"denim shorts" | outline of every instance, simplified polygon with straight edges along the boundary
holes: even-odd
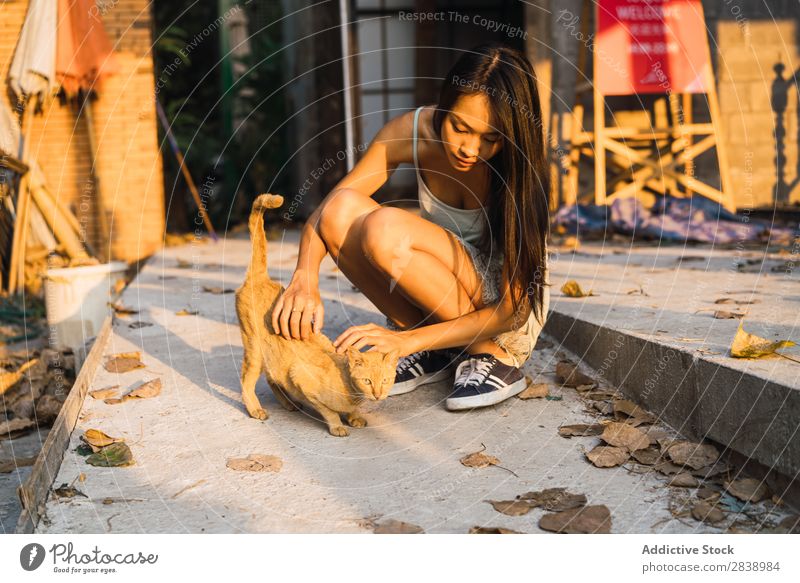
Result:
[[[498,303],[500,299],[500,283],[502,279],[502,271],[504,255],[502,251],[486,255],[475,245],[462,239],[457,233],[453,233],[471,257],[475,268],[482,281],[482,299],[484,304],[488,306]],[[536,318],[532,311],[526,322],[519,327],[500,334],[492,338],[498,345],[509,353],[518,366],[522,366],[529,358],[544,326]],[[549,286],[545,286],[544,291],[543,319],[545,322],[549,308]],[[386,322],[387,328],[397,330],[401,329],[387,317]]]

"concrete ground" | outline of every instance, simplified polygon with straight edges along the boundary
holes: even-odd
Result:
[[[725,249],[701,246],[588,243],[580,246],[576,253],[557,249],[551,267],[553,274],[553,315],[546,329],[620,390],[689,436],[710,438],[786,477],[798,479],[800,463],[800,345],[779,350],[781,354],[759,359],[732,358],[729,351],[741,319],[716,319],[717,310],[742,315],[744,330],[772,341],[788,339],[800,344],[800,249],[769,252],[741,247]],[[594,296],[573,299],[558,291],[563,283],[573,279]],[[795,483],[795,500],[800,489]]]
[[[498,526],[535,534],[542,509],[515,518],[496,512],[486,500],[507,500],[532,490],[562,486],[610,509],[614,533],[722,532],[742,517],[733,514],[717,528],[672,514],[692,492],[666,486],[666,478],[656,473],[639,474],[634,466],[597,469],[583,455],[600,441],[595,437],[563,439],[556,431],[560,425],[596,421],[594,409],[575,390],[552,386],[551,399],[509,400],[495,407],[461,413],[447,412],[442,405],[450,387],[444,382],[375,404],[365,415],[370,425],[344,438],[330,436],[322,423],[306,411],[289,413],[279,406],[262,378],[256,390],[271,416],[263,422],[248,418],[240,398],[239,375],[242,352],[232,293],[219,295],[203,292],[203,286],[238,287],[249,258],[249,242],[245,236],[219,242],[165,249],[152,258],[122,296],[123,303],[141,312],[116,321],[104,355],[139,350],[146,368],[115,375],[100,367],[90,391],[118,384],[123,391],[155,376],[163,380],[161,396],[111,406],[88,396],[54,485],[72,483],[87,496],[60,500],[51,494],[38,533],[163,532],[370,532],[375,524],[392,518],[418,525],[430,533],[465,533],[473,526]],[[321,269],[321,290],[326,307],[325,333],[333,339],[349,326],[371,321],[383,324],[383,317],[326,258]],[[81,434],[90,427],[127,440],[137,463],[123,468],[95,468],[74,452]],[[269,244],[270,274],[286,284],[295,266],[299,231],[287,230]],[[554,382],[555,363],[569,353],[545,339],[523,369],[535,382]],[[251,454],[276,455],[284,462],[279,473],[247,473],[226,469],[226,459]],[[608,280],[599,272],[596,281],[584,281],[605,299],[638,283]],[[503,467],[467,468],[458,459],[483,447]],[[779,514],[759,518],[766,527],[776,523]],[[199,310],[196,316],[176,316],[183,307]],[[136,320],[153,325],[130,328]]]

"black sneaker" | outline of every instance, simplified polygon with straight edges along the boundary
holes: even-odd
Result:
[[[505,364],[489,353],[481,353],[472,356],[460,364],[456,373],[457,381],[454,385],[454,389],[445,404],[448,410],[461,410],[492,405],[496,404],[523,391],[527,386],[526,380],[519,368]]]
[[[422,385],[445,380],[451,375],[454,363],[450,352],[445,350],[425,350],[402,357],[397,365],[395,382],[390,391],[389,396],[394,396],[410,392]]]

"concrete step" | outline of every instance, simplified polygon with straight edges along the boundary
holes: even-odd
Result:
[[[789,339],[800,342],[800,278],[796,268],[798,255],[715,249],[710,246],[627,246],[596,243],[581,246],[579,252],[555,252],[551,262],[552,303],[546,331],[613,385],[690,438],[708,438],[755,462],[796,501],[800,461],[800,363],[777,355],[757,360],[732,358],[728,352],[740,320],[714,318],[715,309],[745,313],[744,330],[772,340]],[[576,280],[586,292],[591,289],[595,295],[582,298],[567,298],[559,289],[568,280]],[[779,351],[800,361],[800,349],[795,347]]]

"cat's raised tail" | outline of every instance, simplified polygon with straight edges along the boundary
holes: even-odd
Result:
[[[251,254],[250,273],[255,274],[267,274],[267,252],[266,248],[267,244],[263,220],[263,215],[266,210],[281,207],[284,201],[283,197],[279,195],[269,194],[262,194],[257,197],[253,203],[249,219],[249,229],[252,249]]]

